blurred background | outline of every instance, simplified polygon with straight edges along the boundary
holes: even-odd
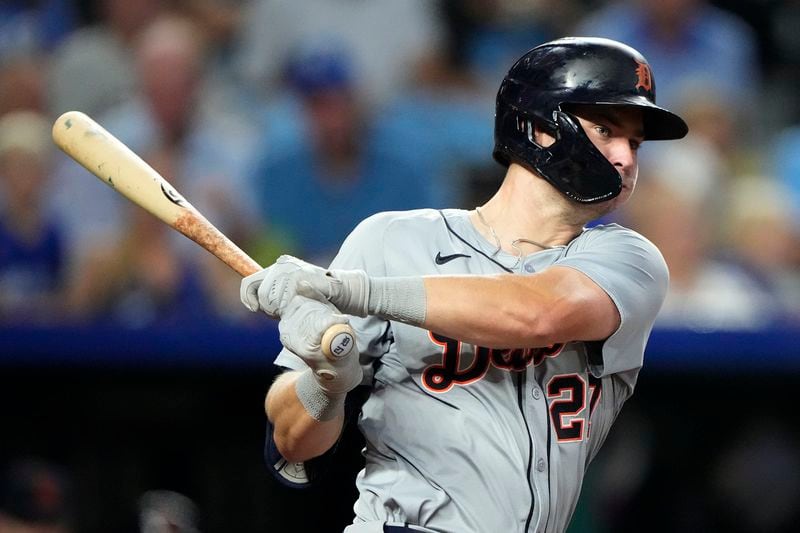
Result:
[[[272,360],[279,348],[275,324],[245,311],[238,298],[239,279],[214,258],[126,201],[53,148],[49,131],[56,116],[73,108],[90,114],[154,166],[214,223],[264,265],[285,251],[324,264],[356,223],[376,211],[425,207],[474,207],[493,193],[504,173],[491,159],[494,94],[512,60],[539,43],[565,35],[604,36],[626,41],[646,55],[655,72],[659,102],[686,117],[692,131],[684,141],[646,144],[642,149],[639,187],[630,205],[607,219],[636,228],[660,247],[671,269],[671,289],[650,342],[638,386],[586,480],[571,532],[664,531],[789,532],[800,517],[800,445],[795,401],[800,379],[800,4],[791,0],[163,0],[3,0],[0,11],[0,533],[340,531],[351,520],[360,443],[352,427],[320,488],[291,493],[272,480],[263,464],[264,395],[273,377]]]

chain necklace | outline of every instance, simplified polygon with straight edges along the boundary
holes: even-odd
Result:
[[[522,250],[519,245],[523,243],[533,245],[545,250],[557,248],[554,246],[548,246],[532,240],[523,238],[517,238],[511,242],[511,246],[516,252],[516,261],[510,268],[514,269],[519,265],[522,260],[523,254]],[[480,208],[476,206],[475,210],[481,222],[488,228],[495,243],[496,248],[494,252],[490,255],[494,257],[501,251],[502,245],[499,237],[496,231],[486,220],[482,214]]]

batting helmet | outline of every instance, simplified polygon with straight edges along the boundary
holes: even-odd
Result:
[[[513,65],[501,83],[496,99],[494,159],[505,166],[516,162],[539,174],[568,197],[582,203],[601,202],[617,196],[621,190],[621,177],[615,168],[589,140],[576,117],[569,111],[571,105],[589,104],[594,105],[633,106],[642,109],[645,140],[665,140],[682,138],[689,132],[686,123],[679,117],[655,104],[655,81],[647,60],[636,50],[624,44],[609,39],[569,37],[548,42],[530,50]],[[533,141],[534,121],[540,124],[555,137],[556,141],[546,149]]]

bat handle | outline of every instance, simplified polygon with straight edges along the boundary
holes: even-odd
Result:
[[[329,359],[333,361],[346,356],[354,349],[356,343],[355,338],[355,333],[349,324],[335,324],[326,330],[321,339],[321,349],[324,355]]]

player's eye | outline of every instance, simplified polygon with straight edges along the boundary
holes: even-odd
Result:
[[[609,137],[611,133],[610,129],[605,126],[601,125],[595,125],[594,128],[597,133],[604,137]]]
[[[630,145],[630,146],[633,151],[638,151],[641,146],[642,142],[636,139],[632,139],[629,141]]]

